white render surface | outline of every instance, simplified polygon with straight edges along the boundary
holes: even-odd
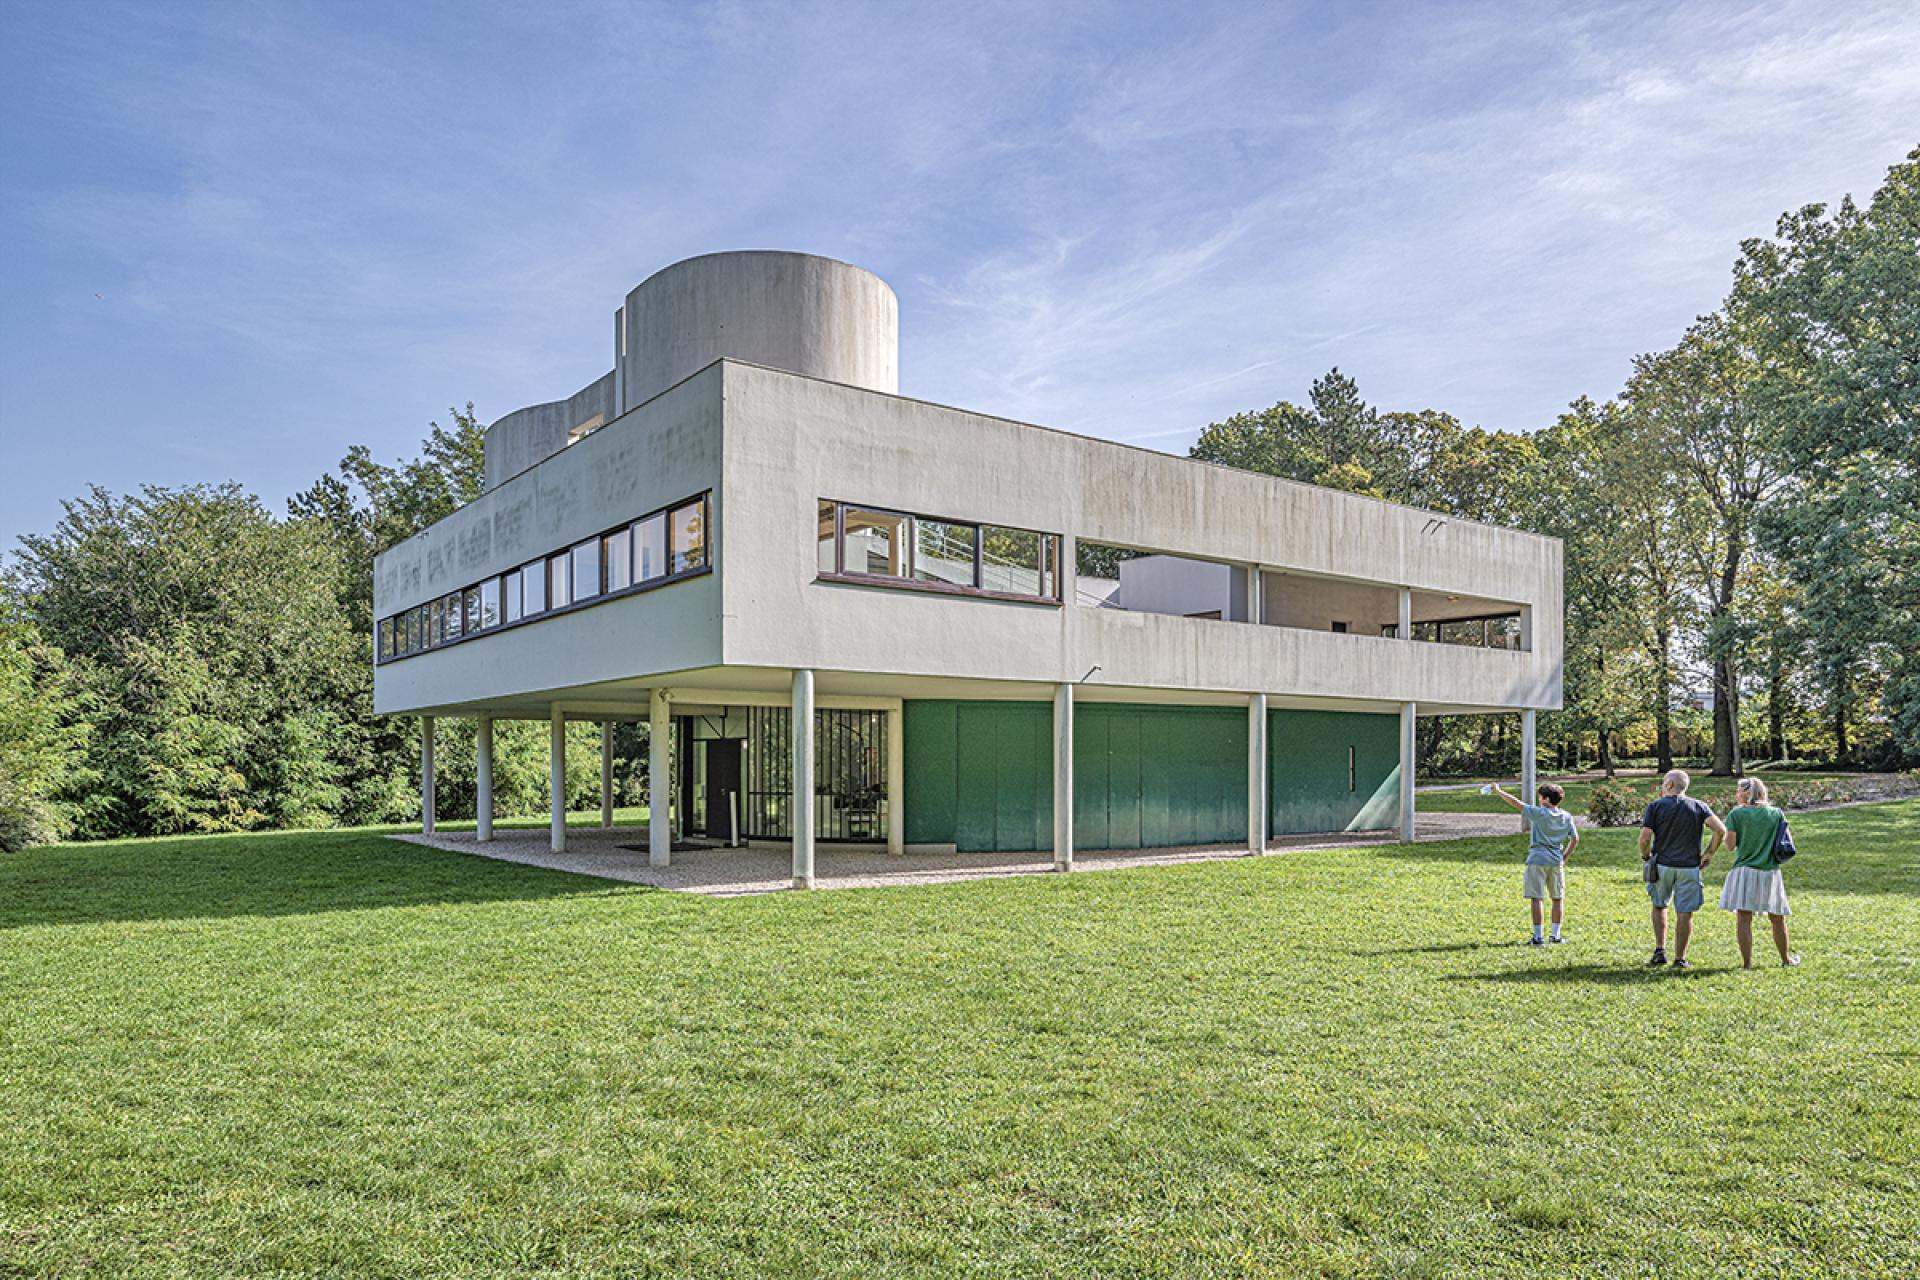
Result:
[[[1391,711],[1411,699],[1426,713],[1559,707],[1561,695],[1561,546],[1553,539],[1435,516],[1417,509],[729,361],[724,364],[727,445],[717,520],[723,533],[723,665],[960,679],[1044,687],[1083,679],[1113,689],[1304,696]],[[1074,536],[1176,555],[1268,567],[1533,606],[1534,649],[1522,653],[1108,609],[1004,602],[816,581],[816,503],[822,497]]]
[[[486,634],[376,668],[376,709],[384,713],[481,710],[540,715],[551,700],[644,714],[650,688],[786,690],[795,668],[817,671],[822,693],[1046,699],[1065,681],[1085,700],[1240,702],[1250,693],[1269,693],[1275,706],[1323,705],[1388,712],[1416,700],[1423,715],[1558,707],[1561,699],[1561,546],[1549,538],[1433,516],[1425,511],[727,360],[717,363],[469,505],[376,561],[376,616],[384,616],[710,488],[713,573]],[[817,504],[821,497],[1086,538],[1229,564],[1259,564],[1270,615],[1305,573],[1339,579],[1377,597],[1392,620],[1401,587],[1429,596],[1511,602],[1529,613],[1533,650],[1508,651],[1114,609],[1008,601],[817,581]]]

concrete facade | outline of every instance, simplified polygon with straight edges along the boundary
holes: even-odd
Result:
[[[1095,776],[1115,811],[1113,773],[1075,744],[1073,726],[1120,724],[1088,707],[1235,708],[1221,755],[1241,777],[1195,776],[1210,832],[1236,812],[1252,840],[1294,829],[1305,812],[1388,827],[1402,821],[1411,779],[1379,771],[1397,716],[1556,709],[1561,697],[1561,545],[1550,539],[897,396],[897,312],[891,290],[866,271],[802,254],[717,254],[664,269],[628,295],[616,317],[616,369],[572,398],[512,413],[488,430],[486,493],[375,561],[375,617],[383,619],[704,494],[706,560],[698,571],[377,663],[375,708],[384,713],[651,720],[657,726],[699,708],[790,707],[801,692],[821,710],[888,715],[887,845],[913,844],[916,745],[914,701],[1024,703],[1049,727],[1031,808],[1008,819],[1070,866],[1075,823]],[[1018,600],[930,585],[823,573],[819,545],[823,500],[936,520],[1037,531],[1058,538],[1057,585],[1043,596]],[[1364,778],[1343,745],[1324,787],[1344,790],[1283,811],[1301,790],[1261,761],[1312,758],[1312,737],[1332,735],[1370,753]],[[1406,621],[1483,615],[1509,619],[1518,648],[1416,641]],[[1145,552],[1082,598],[1074,574],[1076,539]],[[1351,722],[1279,721],[1287,710],[1364,717]],[[792,748],[831,762],[829,739],[804,742],[796,725]],[[789,817],[814,807],[795,787]],[[1269,718],[1254,732],[1253,698]]]

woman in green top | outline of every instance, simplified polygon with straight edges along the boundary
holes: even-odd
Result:
[[[1757,778],[1743,778],[1737,785],[1737,804],[1726,817],[1728,847],[1735,853],[1735,862],[1724,883],[1720,906],[1737,914],[1736,934],[1744,968],[1752,968],[1753,918],[1757,911],[1769,916],[1773,939],[1784,966],[1796,965],[1799,959],[1789,951],[1787,917],[1790,913],[1780,866],[1772,857],[1777,834],[1784,817],[1783,811],[1769,805],[1766,783]]]

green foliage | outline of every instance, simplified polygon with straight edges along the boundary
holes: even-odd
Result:
[[[89,728],[86,695],[64,653],[44,643],[34,625],[18,617],[4,592],[0,592],[0,853],[61,839],[72,830],[72,801],[95,779],[85,763]]]
[[[1759,387],[1797,481],[1794,490],[1762,523],[1762,535],[1807,586],[1807,612],[1820,637],[1818,678],[1831,708],[1842,751],[1864,680],[1883,669],[1897,751],[1920,759],[1920,149],[1895,166],[1866,208],[1847,198],[1834,210],[1815,204],[1780,219],[1774,240],[1751,239],[1744,245],[1731,306],[1750,319],[1765,363]]]
[[[1597,825],[1603,827],[1636,826],[1655,793],[1649,789],[1636,788],[1616,783],[1602,783],[1593,788],[1588,799],[1585,815]]]

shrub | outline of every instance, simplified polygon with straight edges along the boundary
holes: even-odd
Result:
[[[1587,807],[1587,817],[1600,827],[1623,827],[1637,824],[1650,798],[1629,787],[1616,783],[1602,783],[1595,786],[1590,796]]]

